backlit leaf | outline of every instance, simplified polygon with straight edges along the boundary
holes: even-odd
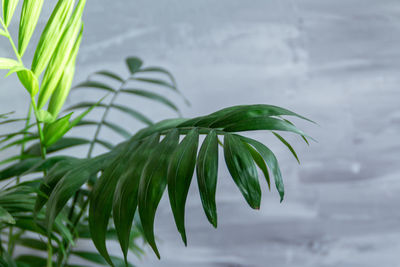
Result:
[[[58,84],[65,67],[71,58],[71,54],[75,45],[79,32],[81,31],[82,23],[81,19],[86,0],[80,0],[72,16],[70,21],[67,26],[58,43],[53,55],[50,60],[43,78],[38,100],[37,108],[42,108],[50,97],[56,88],[57,84]]]
[[[42,33],[37,47],[34,56],[32,64],[32,70],[38,77],[46,67],[50,60],[57,46],[60,39],[63,34],[73,10],[74,6],[75,0],[59,0],[50,17]]]
[[[5,25],[8,26],[12,18],[19,1],[20,0],[2,0],[3,17]]]
[[[75,63],[77,55],[79,50],[82,37],[82,30],[79,34],[72,51],[71,56],[66,66],[60,79],[54,92],[53,93],[49,102],[48,110],[53,116],[57,117],[70,91],[73,79],[75,72]]]
[[[12,59],[6,58],[0,58],[0,69],[10,69],[16,66],[18,66],[21,64],[17,61]]]
[[[19,29],[18,50],[19,53],[22,57],[28,45],[36,26],[41,13],[42,7],[44,0],[24,0],[21,13]]]
[[[30,95],[34,96],[38,93],[39,89],[39,83],[37,78],[35,74],[30,70],[26,69],[22,69],[22,70],[17,71],[17,75],[19,79]]]

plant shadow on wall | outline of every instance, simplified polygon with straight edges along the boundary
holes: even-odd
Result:
[[[130,57],[125,61],[130,74],[127,78],[106,70],[94,72],[87,80],[77,85],[74,90],[87,89],[104,91],[105,98],[78,103],[61,112],[65,101],[70,92],[83,31],[82,16],[86,1],[59,0],[40,36],[32,61],[31,68],[27,67],[24,55],[37,24],[44,0],[25,0],[22,4],[17,45],[8,29],[19,0],[2,0],[1,36],[8,40],[17,59],[0,58],[0,69],[10,70],[7,75],[16,74],[29,97],[28,112],[26,118],[13,118],[11,113],[0,115],[0,125],[4,130],[12,124],[22,124],[21,130],[0,135],[0,149],[2,156],[0,175],[0,227],[1,233],[0,266],[79,266],[70,264],[70,255],[76,256],[93,264],[117,266],[133,266],[128,261],[128,251],[141,255],[142,250],[137,241],[143,238],[160,258],[155,240],[154,229],[155,214],[164,191],[168,191],[169,201],[178,231],[186,245],[185,218],[185,203],[195,171],[203,209],[210,223],[217,228],[217,211],[215,199],[217,179],[219,145],[223,150],[225,162],[231,176],[249,206],[254,209],[260,209],[261,195],[257,166],[270,186],[270,171],[282,201],[284,196],[284,187],[277,159],[268,146],[238,133],[259,130],[270,131],[298,158],[293,148],[277,131],[291,132],[300,136],[308,144],[309,137],[288,120],[287,116],[310,120],[286,109],[265,104],[228,107],[210,114],[193,118],[182,118],[178,106],[159,92],[163,89],[172,90],[182,97],[170,72],[160,67],[146,67],[138,57]],[[118,95],[138,97],[154,101],[171,109],[177,113],[177,117],[155,123],[139,110],[118,104]],[[108,115],[113,109],[145,124],[144,128],[132,133],[117,122],[109,119]],[[122,136],[124,141],[117,144],[112,140],[102,140],[99,134],[102,128],[107,128]],[[73,127],[94,127],[94,137],[66,135]],[[123,254],[123,259],[109,254],[106,247],[107,240],[118,240]],[[88,147],[87,158],[79,158],[69,155],[65,149],[84,145]],[[91,239],[99,252],[77,250],[75,244],[83,239]],[[96,120],[88,120],[84,117],[93,109],[102,109],[102,116]],[[107,152],[96,155],[92,152],[96,144],[106,148]],[[17,146],[20,153],[16,155],[9,155],[9,151]],[[16,250],[25,246],[29,254],[21,254]],[[149,85],[160,89],[156,91],[148,89]],[[78,116],[73,115],[80,109],[85,109]]]

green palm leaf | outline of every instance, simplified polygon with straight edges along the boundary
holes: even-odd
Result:
[[[167,169],[171,156],[171,152],[177,147],[179,140],[179,132],[176,130],[172,130],[154,150],[151,154],[142,174],[139,187],[138,200],[139,212],[144,231],[145,236],[149,244],[153,249],[158,257],[161,258],[155,242],[154,233],[154,220],[157,207],[167,184]]]
[[[171,157],[171,161],[168,168],[168,190],[170,202],[176,225],[182,237],[183,243],[187,244],[184,219],[185,215],[185,208],[186,200],[192,178],[195,168],[199,135],[198,130],[195,128],[188,133],[181,143],[180,143]]]

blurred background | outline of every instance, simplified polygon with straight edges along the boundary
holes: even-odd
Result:
[[[268,144],[279,159],[286,188],[286,199],[280,204],[278,194],[263,182],[263,202],[259,211],[253,211],[247,205],[228,174],[222,156],[217,195],[219,226],[216,230],[208,223],[202,209],[196,183],[192,186],[186,209],[188,244],[185,248],[175,227],[167,198],[165,193],[156,217],[156,232],[162,260],[158,261],[150,249],[140,261],[131,255],[136,266],[191,267],[209,266],[213,267],[244,266],[248,267],[281,266],[328,267],[332,266],[353,267],[400,266],[400,213],[398,207],[400,200],[400,97],[399,82],[400,52],[398,44],[400,40],[400,3],[396,0],[375,1],[371,0],[322,1],[316,0],[218,0],[121,0],[115,1],[98,0],[88,1],[85,13],[85,28],[82,46],[78,59],[75,83],[85,80],[89,73],[102,69],[110,69],[117,73],[128,74],[123,60],[128,56],[138,56],[144,60],[146,65],[158,65],[167,68],[175,75],[180,89],[191,102],[191,106],[186,106],[179,96],[167,90],[162,92],[179,103],[184,117],[200,116],[231,105],[263,103],[285,107],[312,119],[320,125],[296,121],[301,128],[319,141],[308,146],[298,137],[285,134],[299,155],[301,166],[297,163],[288,150],[268,133],[262,132],[251,135]],[[19,86],[15,77],[2,79],[0,114],[13,110],[24,116],[29,99],[23,88]],[[156,120],[177,116],[170,111],[135,98],[120,98],[119,102],[139,109]],[[67,106],[83,99],[97,101],[100,97],[89,90],[71,93]],[[7,41],[0,43],[0,54],[6,55],[10,53]],[[116,140],[116,136],[103,129],[102,139]],[[127,126],[133,132],[143,126],[126,120]],[[47,1],[44,12],[50,13],[55,1]],[[113,112],[111,119],[123,121],[127,118]],[[113,243],[110,248],[119,255],[119,246]],[[18,25],[14,22],[12,29],[16,32]]]

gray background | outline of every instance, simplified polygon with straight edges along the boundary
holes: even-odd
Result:
[[[351,267],[400,266],[400,215],[398,207],[400,199],[399,164],[400,102],[399,79],[400,3],[396,0],[337,0],[333,1],[309,0],[221,0],[217,1],[203,0],[123,0],[113,1],[98,0],[89,1],[85,13],[85,35],[77,65],[76,82],[84,80],[88,73],[105,68],[127,75],[123,60],[128,55],[138,55],[149,65],[161,65],[172,71],[176,77],[180,88],[192,103],[192,107],[186,107],[179,97],[165,90],[165,94],[177,101],[182,108],[184,116],[195,116],[205,114],[227,106],[239,104],[268,103],[288,108],[319,122],[319,127],[299,121],[298,125],[319,141],[308,147],[297,137],[285,135],[298,152],[302,164],[298,165],[284,146],[265,133],[251,134],[270,145],[280,161],[286,187],[286,199],[281,205],[275,189],[269,193],[263,181],[263,200],[260,212],[249,209],[228,175],[222,159],[217,196],[219,216],[219,227],[217,231],[208,224],[203,213],[195,183],[191,190],[187,205],[187,220],[188,248],[184,247],[175,228],[169,207],[168,199],[164,196],[156,218],[156,228],[162,260],[158,261],[150,250],[141,261],[131,258],[140,266],[264,266]],[[2,80],[0,113],[16,109],[18,114],[25,114],[27,95],[17,84],[15,77]],[[123,98],[118,101],[140,109],[153,118],[159,119],[174,116],[172,112],[139,99]],[[99,99],[90,91],[72,94],[69,104],[82,99]],[[116,112],[111,118],[124,122],[132,130],[142,125],[132,123]],[[0,48],[1,56],[10,53],[7,42],[2,40]],[[103,131],[102,138],[115,138],[111,133]],[[118,245],[109,246],[119,254]],[[51,4],[47,4],[45,12],[49,13]]]

